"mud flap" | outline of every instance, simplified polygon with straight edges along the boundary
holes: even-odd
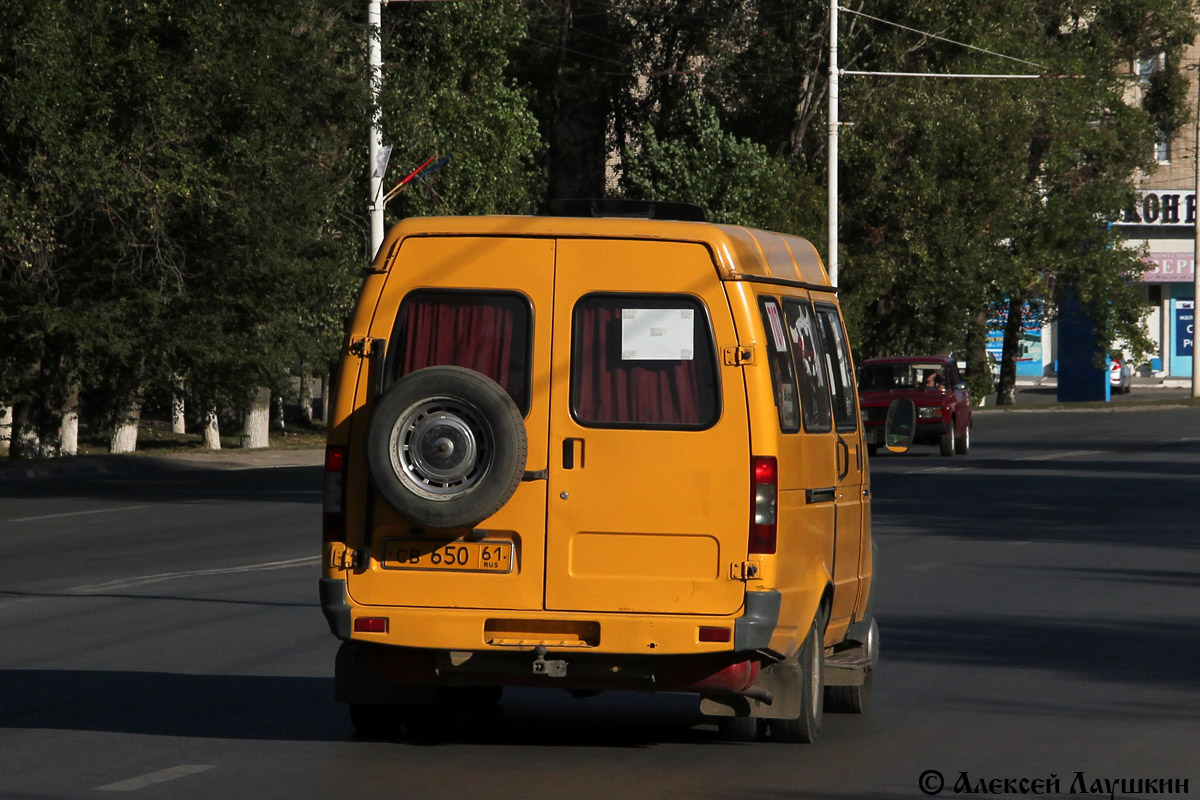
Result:
[[[719,717],[796,718],[801,713],[803,684],[798,652],[789,658],[764,667],[754,685],[755,694],[764,696],[751,697],[746,695],[724,694],[701,695],[700,712],[706,715]]]

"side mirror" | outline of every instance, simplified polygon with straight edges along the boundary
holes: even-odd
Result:
[[[884,444],[889,452],[900,453],[906,452],[912,444],[915,433],[916,415],[916,408],[914,403],[911,399],[903,398],[893,399],[889,407],[885,424]]]

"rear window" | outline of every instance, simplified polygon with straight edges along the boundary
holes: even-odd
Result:
[[[694,298],[674,295],[601,295],[584,296],[574,309],[571,384],[571,413],[582,424],[597,427],[704,429],[716,423],[720,405],[716,381],[715,346],[705,307]]]
[[[432,366],[460,366],[474,370],[492,379],[510,395],[523,415],[530,407],[531,310],[528,298],[514,292],[429,291],[419,290],[407,295],[399,310],[385,369],[390,383],[414,371]]]
[[[940,391],[950,386],[950,380],[944,364],[924,362],[887,362],[868,364],[863,366],[859,382],[859,391],[874,391],[917,390]]]

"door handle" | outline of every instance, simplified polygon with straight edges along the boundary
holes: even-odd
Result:
[[[850,470],[850,460],[849,447],[846,441],[840,435],[837,440],[838,450],[838,463],[837,467],[838,471],[838,480],[841,481],[847,476]],[[841,466],[844,462],[844,468]]]
[[[568,438],[563,440],[562,467],[567,470],[584,467],[584,440],[580,438]]]

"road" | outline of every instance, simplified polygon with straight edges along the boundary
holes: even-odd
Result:
[[[1129,407],[1113,411],[980,413],[969,457],[940,458],[935,447],[873,459],[875,533],[880,547],[882,656],[873,709],[864,717],[827,715],[823,741],[813,746],[723,743],[687,697],[611,693],[579,701],[559,692],[528,690],[506,693],[499,715],[479,720],[446,744],[355,739],[343,709],[331,701],[334,642],[316,604],[320,476],[316,466],[218,470],[165,459],[89,459],[30,469],[0,467],[0,797],[7,798],[355,798],[914,798],[943,778],[942,796],[973,796],[952,790],[965,772],[977,792],[981,781],[1045,781],[1043,794],[1067,796],[1080,772],[1090,793],[1098,779],[1179,779],[1200,795],[1200,457],[1200,409]]]

